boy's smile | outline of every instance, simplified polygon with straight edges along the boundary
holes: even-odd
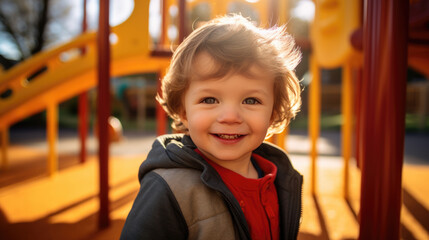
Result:
[[[229,73],[220,78],[211,78],[207,77],[216,70],[216,64],[208,53],[203,52],[197,55],[193,65],[197,77],[191,80],[184,97],[184,111],[181,117],[184,124],[188,129],[188,133],[200,151],[211,160],[224,167],[237,172],[247,171],[239,168],[248,168],[252,151],[262,143],[272,122],[272,114],[274,102],[274,79],[272,75],[255,65],[250,66],[245,74]]]

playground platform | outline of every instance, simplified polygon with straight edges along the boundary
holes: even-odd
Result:
[[[139,187],[137,176],[138,167],[144,159],[155,137],[153,133],[126,132],[123,141],[111,145],[110,172],[110,196],[111,222],[110,227],[104,230],[98,230],[97,225],[98,201],[98,169],[96,140],[91,136],[88,142],[88,159],[83,165],[78,161],[79,141],[75,132],[61,130],[58,144],[59,160],[59,171],[53,176],[48,176],[46,168],[47,146],[43,130],[31,130],[19,131],[11,130],[11,144],[9,151],[9,167],[0,171],[0,239],[18,240],[29,239],[37,240],[58,239],[68,240],[87,239],[118,239],[126,217]],[[292,132],[287,138],[287,147],[294,165],[304,175],[303,218],[299,239],[305,240],[320,239],[357,239],[359,229],[358,221],[360,186],[360,173],[354,162],[350,163],[350,193],[348,201],[343,196],[343,164],[340,154],[340,136],[338,132],[323,132],[319,142],[320,156],[318,160],[317,189],[315,196],[310,193],[310,175],[309,140],[304,132]],[[429,181],[429,134],[407,134],[405,144],[405,162],[403,172],[403,202],[401,218],[402,239],[429,239],[429,186],[426,181]]]

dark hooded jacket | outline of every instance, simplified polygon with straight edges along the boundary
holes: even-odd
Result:
[[[122,230],[121,239],[195,239],[208,238],[201,233],[208,227],[215,230],[208,239],[250,239],[250,232],[240,206],[215,170],[193,149],[197,148],[189,136],[180,134],[159,136],[154,143],[146,160],[141,164],[138,177],[141,185],[140,190],[136,198]],[[278,170],[275,184],[279,200],[279,217],[280,239],[297,239],[301,215],[302,187],[303,178],[292,166],[285,152],[274,145],[267,143],[263,143],[253,152],[276,164]],[[225,209],[226,214],[221,215],[221,220],[209,221],[209,218],[198,213],[213,209],[219,209],[214,198],[219,198],[220,207]],[[233,236],[216,237],[228,233],[228,227],[232,228]],[[192,178],[194,172],[196,181],[190,185],[186,183],[188,178]],[[191,191],[199,185],[203,187],[203,191]],[[192,192],[196,193],[198,201],[191,200]],[[210,198],[208,203],[200,203],[205,198]],[[198,223],[189,225],[189,218]],[[186,204],[190,205],[191,210],[184,210]],[[213,210],[218,215],[223,210]],[[223,229],[221,225],[232,225]],[[163,173],[160,169],[165,169],[168,171]],[[214,195],[208,195],[202,192],[208,192]]]

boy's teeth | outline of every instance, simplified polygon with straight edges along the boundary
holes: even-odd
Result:
[[[219,134],[218,136],[223,139],[229,139],[227,140],[235,139],[239,138],[240,135],[236,134],[235,135]]]

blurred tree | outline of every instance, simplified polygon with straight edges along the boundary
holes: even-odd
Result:
[[[48,14],[49,0],[40,0],[36,1],[28,0],[20,0],[16,1],[8,0],[0,0],[0,31],[8,38],[4,39],[17,49],[20,55],[18,60],[22,60],[38,52],[42,49],[45,40],[44,35],[48,19]]]
[[[6,69],[23,60],[41,51],[44,47],[57,41],[59,35],[70,35],[66,27],[59,27],[58,24],[64,23],[65,18],[69,17],[71,12],[72,6],[70,1],[58,0],[0,0],[0,44],[3,45],[0,49],[0,64]]]

